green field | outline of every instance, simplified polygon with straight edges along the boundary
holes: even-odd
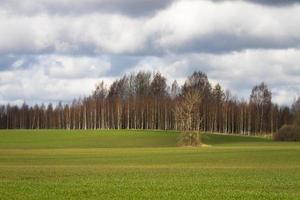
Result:
[[[207,134],[202,135],[203,142],[208,146],[195,148],[191,147],[177,147],[178,133],[169,131],[70,131],[52,130],[47,131],[3,130],[0,134],[0,199],[141,199],[273,199],[300,199],[300,143],[285,143],[273,142],[269,139],[254,137],[230,136]]]

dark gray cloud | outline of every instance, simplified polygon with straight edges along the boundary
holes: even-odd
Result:
[[[106,73],[112,76],[121,76],[127,73],[128,73],[129,69],[137,65],[138,62],[142,59],[143,59],[143,56],[139,56],[121,55],[112,55],[110,56],[111,66],[112,66],[108,72]]]
[[[1,55],[0,58],[0,71],[2,71],[14,69],[25,69],[31,67],[33,64],[37,62],[36,57],[36,56],[29,54],[28,55],[24,54],[10,54],[8,55]]]
[[[299,4],[300,2],[299,0],[247,0],[247,1],[259,4],[267,5],[272,6],[284,6],[294,4]]]
[[[0,58],[0,71],[2,71],[8,69],[15,63],[17,59],[16,56],[8,55],[1,55]]]
[[[144,16],[153,14],[157,11],[165,8],[175,0],[109,0],[37,0],[24,0],[20,1],[16,0],[1,0],[1,7],[8,11],[12,13],[24,15],[32,15],[40,13],[59,14],[65,15],[67,14],[72,15],[85,14],[94,12],[109,13],[117,13],[132,16]]]
[[[208,53],[221,54],[236,51],[241,51],[247,49],[277,49],[296,48],[300,48],[300,38],[284,38],[279,40],[275,38],[262,37],[258,37],[247,35],[238,36],[230,34],[226,34],[219,32],[221,33],[211,33],[211,34],[192,39],[191,41],[188,41],[179,46],[175,44],[165,48],[162,54],[170,51],[175,52],[179,54],[188,52],[193,53],[197,52]],[[156,47],[153,47],[155,53]]]
[[[299,4],[300,2],[300,0],[212,0],[215,2],[240,2],[238,1],[242,2],[243,1],[257,4],[269,6],[287,6],[295,4]]]
[[[152,14],[157,11],[165,8],[171,4],[174,0],[142,0],[144,1],[138,0],[125,0],[127,1],[121,0],[104,0],[96,6],[97,10],[97,11],[112,12],[119,12],[128,15],[132,16],[136,16],[143,15],[141,16]]]

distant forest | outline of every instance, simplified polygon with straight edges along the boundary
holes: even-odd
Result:
[[[166,78],[159,73],[139,72],[135,74],[125,75],[112,83],[107,89],[103,81],[98,84],[93,92],[89,97],[74,99],[72,103],[68,104],[58,103],[55,107],[53,104],[29,106],[24,103],[22,106],[8,105],[0,105],[0,128],[3,129],[151,129],[174,130],[195,130],[208,132],[231,133],[248,135],[274,133],[285,124],[290,124],[293,120],[293,114],[292,109],[286,106],[283,107],[276,104],[272,103],[272,94],[265,83],[254,86],[248,100],[243,100],[236,97],[232,96],[229,90],[224,91],[219,84],[212,86],[208,79],[206,74],[201,72],[195,72],[187,78],[182,87],[175,81],[168,87]]]

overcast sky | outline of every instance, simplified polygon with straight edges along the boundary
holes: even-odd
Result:
[[[76,97],[90,94],[97,82],[104,80],[108,84],[114,79],[128,73],[140,70],[159,71],[171,81],[175,79],[182,83],[186,77],[196,70],[205,72],[213,84],[218,82],[227,89],[231,89],[233,93],[240,97],[248,98],[251,88],[263,81],[267,83],[272,91],[274,101],[280,104],[290,104],[300,93],[300,3],[296,0],[274,0],[232,1],[210,0],[184,0],[180,1],[164,0],[13,0],[0,0],[0,103],[21,103],[25,101],[31,104],[51,101],[56,102],[60,100],[67,102]]]

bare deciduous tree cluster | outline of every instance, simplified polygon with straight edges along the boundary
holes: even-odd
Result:
[[[5,129],[80,129],[137,129],[192,130],[211,132],[234,133],[249,135],[271,133],[277,131],[281,126],[292,122],[293,114],[289,107],[280,107],[272,102],[272,94],[264,83],[254,87],[248,101],[239,99],[231,95],[230,91],[223,91],[219,84],[213,87],[208,80],[206,74],[199,72],[195,72],[187,78],[185,83],[181,88],[175,80],[170,88],[167,84],[166,78],[159,73],[153,75],[148,72],[140,72],[136,74],[126,75],[112,83],[110,87],[106,88],[103,82],[99,83],[91,96],[80,99],[76,99],[70,104],[46,105],[39,105],[31,106],[24,104],[20,106],[4,105],[0,106],[0,128]]]

